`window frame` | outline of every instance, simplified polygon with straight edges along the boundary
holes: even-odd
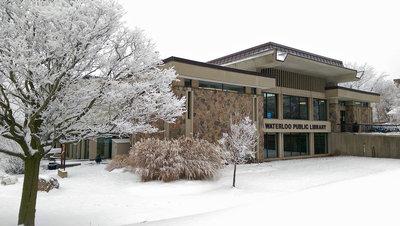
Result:
[[[202,80],[199,80],[199,88],[205,89],[222,91],[238,93],[245,93],[245,87],[243,86],[227,84],[215,82],[211,82]]]
[[[283,108],[283,119],[296,120],[309,120],[309,99],[308,97],[296,96],[287,95],[283,95],[282,101],[283,100],[282,106]],[[306,118],[302,118],[302,110],[306,109]],[[305,108],[303,107],[304,108],[301,107],[303,102],[305,102]],[[289,100],[289,105],[285,102],[288,98]],[[287,117],[287,114],[290,114],[290,117]],[[287,111],[287,107],[289,107],[289,111]],[[297,113],[293,115],[293,112]],[[293,109],[297,110],[293,111]]]
[[[265,92],[263,94],[263,105],[264,103],[263,110],[263,114],[265,119],[277,119],[278,117],[278,94],[273,93],[269,93]],[[275,108],[273,113],[271,113],[271,117],[267,117],[269,112],[268,101],[268,95],[273,95],[275,97],[274,100],[275,101],[274,108]]]
[[[279,157],[279,133],[264,133],[264,145],[263,154],[264,159],[280,158]],[[269,154],[268,147],[266,147],[268,139],[266,136],[274,136],[274,139],[273,137],[275,144],[275,150],[276,156],[269,157]]]
[[[310,156],[310,134],[308,133],[284,133],[283,136],[284,153],[284,157],[291,157],[306,156]],[[305,135],[305,145],[306,149],[305,152],[300,151],[301,147],[297,146],[302,144],[299,142],[299,140],[296,140],[293,138],[302,136]],[[286,147],[289,146],[296,147],[297,150],[296,151],[292,150],[288,151]],[[293,155],[293,153],[300,153],[297,155]],[[288,144],[286,142],[292,142]],[[290,155],[286,154],[289,153],[290,153]],[[301,154],[304,153],[306,154]]]
[[[325,99],[313,98],[313,120],[318,121],[326,121],[328,120],[327,109],[327,100]],[[325,104],[324,111],[325,115],[322,115],[325,117],[321,117],[321,104],[322,100]],[[317,107],[315,104],[317,101]],[[316,115],[316,111],[317,109],[317,113]],[[317,116],[319,117],[316,117]]]
[[[328,144],[328,133],[314,133],[314,155],[320,155],[327,154],[329,153],[328,146],[329,142]],[[319,150],[317,154],[317,148],[315,147],[320,146],[316,144],[317,140],[316,137],[320,136],[318,135],[323,135],[325,144],[324,145],[324,150],[323,152],[319,152]]]

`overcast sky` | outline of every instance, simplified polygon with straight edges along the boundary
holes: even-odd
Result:
[[[155,42],[162,58],[175,56],[203,62],[271,41],[306,51],[347,62],[367,63],[373,66],[377,71],[389,73],[393,78],[400,77],[400,2],[384,0],[366,1],[345,0],[323,1],[278,0],[270,1],[243,0],[239,1],[231,0],[201,0],[197,1],[181,0],[120,0],[126,11],[125,18],[129,26],[138,27],[145,30],[146,35]]]

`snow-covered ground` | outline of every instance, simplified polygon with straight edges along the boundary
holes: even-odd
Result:
[[[68,169],[68,178],[62,179],[56,176],[56,171],[42,170],[41,174],[56,177],[60,183],[60,189],[38,193],[36,221],[37,225],[142,225],[146,226],[159,225],[183,226],[198,225],[319,225],[399,225],[398,208],[400,201],[400,160],[356,157],[330,157],[299,160],[276,161],[267,163],[238,166],[237,179],[237,188],[231,188],[232,167],[226,167],[217,179],[210,181],[180,181],[168,183],[158,182],[141,182],[136,175],[119,171],[108,172],[104,170],[105,164],[96,165],[87,163]],[[0,225],[16,225],[23,178],[21,177],[16,185],[0,186]]]

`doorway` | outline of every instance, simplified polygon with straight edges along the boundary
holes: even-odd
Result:
[[[340,111],[340,118],[341,132],[346,132],[346,112],[344,111]]]

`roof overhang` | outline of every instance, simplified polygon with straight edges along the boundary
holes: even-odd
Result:
[[[311,76],[325,79],[329,82],[333,82],[338,83],[346,82],[358,80],[357,75],[357,71],[352,69],[332,65],[290,54],[285,55],[283,59],[281,56],[277,57],[277,50],[273,49],[253,56],[228,63],[222,66],[235,68],[252,71],[259,71],[264,68],[273,68],[293,72]]]
[[[380,94],[363,91],[342,87],[328,87],[330,88],[326,88],[326,97],[345,101],[359,101],[363,102],[376,103],[380,102]]]
[[[276,87],[276,82],[275,77],[271,76],[267,76],[257,72],[241,70],[232,68],[189,60],[175,57],[171,57],[163,61],[165,62],[164,68],[169,68],[173,67],[176,71],[179,77],[213,82],[218,82],[227,84],[244,86],[257,88],[264,89],[270,89]]]

